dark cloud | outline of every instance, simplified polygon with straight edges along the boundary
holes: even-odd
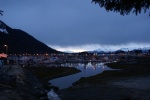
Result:
[[[134,14],[126,15],[128,16],[123,16],[118,13],[111,12],[107,12],[103,9],[93,3],[89,0],[58,0],[43,0],[45,1],[37,0],[27,0],[25,1],[21,0],[19,1],[15,0],[11,1],[1,0],[0,9],[4,11],[4,16],[0,18],[6,23],[12,27],[21,29],[27,32],[36,38],[45,43],[50,45],[69,46],[89,44],[112,45],[116,45],[130,43],[150,43],[150,33],[149,35],[150,30],[149,25],[150,27],[150,17],[146,14],[141,14],[137,16]]]

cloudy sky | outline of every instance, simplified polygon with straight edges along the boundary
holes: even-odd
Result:
[[[55,49],[65,51],[78,51],[91,50],[100,49],[104,50],[105,49],[109,49],[113,50],[121,48],[130,48],[134,47],[137,48],[146,47],[150,47],[150,18],[147,13],[143,13],[137,16],[131,13],[130,15],[123,16],[118,13],[111,12],[107,12],[104,8],[100,8],[98,4],[91,3],[92,0],[8,0],[0,0],[0,9],[4,11],[4,16],[0,16],[0,20],[4,21],[8,25],[13,28],[23,30],[42,42]]]

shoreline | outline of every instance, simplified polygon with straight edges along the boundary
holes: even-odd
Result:
[[[22,67],[19,65],[4,65],[0,70],[1,74],[0,79],[0,85],[1,89],[0,92],[0,99],[3,100],[8,99],[8,100],[12,99],[19,100],[42,100],[47,100],[47,93],[52,89],[56,91],[56,92],[59,90],[58,87],[53,86],[49,86],[48,80],[58,77],[66,76],[80,72],[81,71],[74,68],[66,67],[45,67],[42,66],[37,68],[38,67]]]
[[[80,100],[84,99],[88,100],[93,99],[91,100],[96,100],[98,99],[103,100],[107,99],[112,100],[118,100],[122,99],[133,100],[140,98],[140,100],[146,99],[150,99],[149,92],[150,94],[150,84],[149,86],[150,80],[150,65],[148,64],[126,64],[112,63],[107,65],[111,67],[109,68],[119,69],[123,69],[121,70],[116,70],[104,71],[103,73],[93,76],[86,78],[81,78],[79,81],[75,82],[73,86],[66,89],[60,90],[59,93],[62,97],[65,100],[71,100],[69,99],[76,100]]]
[[[74,74],[81,72],[81,71],[75,68],[71,67],[50,67],[44,66],[36,67],[32,66],[30,67],[25,67],[23,68],[29,71],[41,81],[39,82],[42,82],[46,88],[50,89],[52,88],[57,91],[58,89],[59,91],[59,88],[55,86],[51,85],[51,83],[47,81],[49,81],[53,79],[62,77]]]
[[[0,79],[0,100],[39,100],[43,98],[43,99],[45,98],[46,100],[47,96],[47,90],[39,80],[33,75],[32,75],[30,71],[25,70],[19,65],[5,65],[1,67],[0,72],[1,72]]]
[[[105,71],[103,73],[95,75],[90,77],[84,78],[82,78],[73,84],[73,86],[69,87],[70,88],[60,90],[56,87],[47,86],[50,84],[46,81],[57,77],[61,77],[69,75],[76,73],[80,71],[75,68],[67,67],[40,67],[25,67],[23,68],[16,65],[13,65],[11,71],[8,73],[17,73],[19,72],[21,74],[16,74],[18,78],[22,80],[17,82],[17,85],[21,83],[30,85],[21,79],[24,79],[24,75],[22,71],[25,69],[32,73],[43,84],[45,89],[49,90],[53,88],[60,97],[63,100],[71,100],[69,99],[76,100],[98,100],[96,99],[105,100],[107,99],[112,100],[119,100],[123,99],[134,100],[139,98],[142,99],[150,99],[149,93],[150,93],[150,66],[149,64],[125,64],[115,63],[106,64],[111,68],[113,68],[118,70],[113,70]],[[13,83],[11,87],[15,88],[16,85]],[[27,76],[31,74],[25,71]],[[24,87],[22,93],[26,93],[24,92],[23,92],[25,88]],[[32,82],[30,78],[29,79]],[[117,69],[122,69],[120,70]],[[21,90],[16,90],[19,91]],[[11,93],[13,92],[12,90]],[[29,94],[24,94],[27,95]]]

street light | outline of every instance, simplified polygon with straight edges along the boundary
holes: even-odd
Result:
[[[5,48],[6,46],[6,55],[8,52],[8,45],[4,45]]]

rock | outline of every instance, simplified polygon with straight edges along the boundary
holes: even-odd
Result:
[[[0,100],[23,100],[19,94],[12,90],[6,90],[8,89],[5,90],[0,92]]]
[[[21,66],[17,65],[13,65],[11,69],[6,72],[2,74],[1,73],[0,80],[0,87],[1,85],[0,92],[0,100],[38,100],[42,99],[45,100],[47,97],[47,91],[42,84],[38,81],[36,77],[31,74],[32,73],[28,71],[23,69]],[[4,66],[7,67],[9,66]]]

